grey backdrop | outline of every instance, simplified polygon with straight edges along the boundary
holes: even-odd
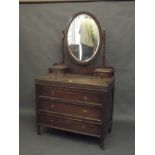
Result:
[[[107,155],[134,155],[134,106],[134,94],[135,73],[134,68],[135,64],[134,53],[135,49],[134,30],[134,19],[135,13],[134,2],[118,2],[112,1],[110,2],[77,3],[65,3],[31,4],[21,4],[20,7],[19,17],[20,25],[19,47],[20,55],[20,111],[20,155],[78,155],[98,155],[102,154]],[[102,28],[106,30],[106,64],[115,68],[115,90],[114,111],[113,132],[107,136],[105,143],[106,150],[101,150],[98,146],[98,140],[92,138],[61,132],[60,133],[52,130],[52,132],[47,130],[41,137],[36,134],[35,123],[35,95],[34,80],[37,76],[45,74],[48,72],[48,68],[55,62],[60,62],[61,58],[61,31],[67,26],[66,24],[73,13],[81,10],[85,10],[90,12],[96,16],[101,24]]]
[[[35,110],[35,100],[34,79],[38,76],[47,73],[48,69],[52,64],[56,62],[60,62],[61,58],[61,31],[66,28],[68,20],[72,15],[75,11],[85,10],[90,12],[96,16],[101,24],[102,28],[106,30],[106,64],[115,67],[115,81],[116,79],[115,87],[114,118],[129,119],[134,120],[134,82],[135,76],[134,66],[135,62],[134,55],[135,48],[134,31],[134,8],[134,2],[125,2],[104,2],[82,3],[64,3],[42,4],[21,4],[20,7],[19,22],[20,20],[20,37],[19,35],[20,43],[20,109],[27,109],[33,111]]]

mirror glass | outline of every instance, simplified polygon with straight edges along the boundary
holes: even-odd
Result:
[[[99,30],[99,29],[94,19],[90,16],[86,14],[80,14],[73,19],[69,26],[67,36],[67,42],[69,51],[73,58],[77,60],[79,62],[86,62],[93,58],[95,56],[99,46],[100,41]]]

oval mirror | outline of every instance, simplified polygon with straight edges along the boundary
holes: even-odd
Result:
[[[93,60],[99,52],[101,44],[101,29],[99,23],[96,18],[96,17],[91,14],[87,12],[79,12],[75,14],[74,14],[73,18],[70,21],[67,31],[66,39],[67,41],[67,47],[69,52],[71,56],[77,63],[82,64],[87,64]]]

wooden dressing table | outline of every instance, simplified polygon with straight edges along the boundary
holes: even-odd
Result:
[[[67,131],[76,133],[81,134],[88,135],[100,138],[100,144],[103,149],[104,147],[104,139],[107,132],[111,132],[112,126],[113,105],[114,83],[114,69],[110,67],[106,67],[105,65],[97,66],[88,66],[97,55],[93,56],[88,62],[82,62],[82,66],[78,64],[80,64],[80,59],[78,63],[71,58],[71,62],[67,64],[65,62],[65,58],[71,51],[67,53],[63,52],[63,58],[62,63],[54,66],[49,69],[49,74],[39,77],[35,79],[36,93],[36,114],[37,130],[40,135],[40,127],[45,127]],[[91,14],[87,12],[77,12],[73,17],[69,25],[80,15],[88,15],[95,20],[98,26],[100,32],[100,28],[96,18]],[[67,34],[69,30],[67,30],[63,39],[63,49],[67,44]],[[99,44],[103,43],[102,34],[100,34]],[[97,53],[99,49],[95,51]]]

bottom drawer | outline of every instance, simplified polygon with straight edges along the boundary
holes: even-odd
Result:
[[[63,118],[58,116],[52,116],[40,114],[39,117],[39,125],[41,125],[47,127],[55,128],[69,131],[85,134],[94,136],[98,136],[100,135],[100,131],[101,129],[100,124],[95,124],[90,122],[86,122],[79,120],[67,118]]]

